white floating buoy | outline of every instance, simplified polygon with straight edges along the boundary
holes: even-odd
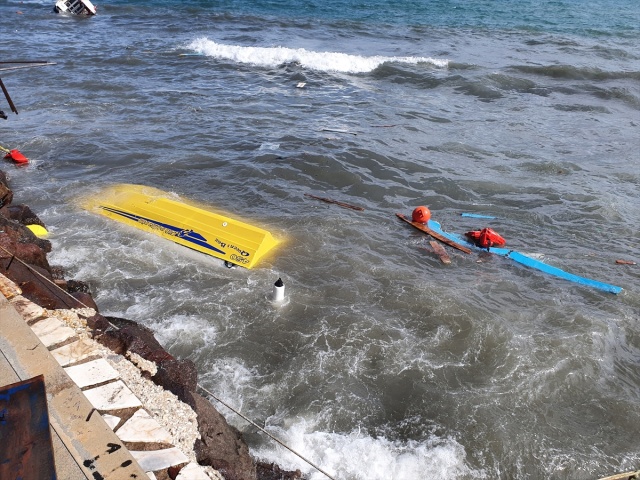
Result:
[[[280,302],[284,300],[284,295],[285,289],[284,284],[281,278],[278,278],[274,285],[273,294],[273,301],[276,302]]]

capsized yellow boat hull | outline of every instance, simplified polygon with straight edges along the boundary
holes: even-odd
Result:
[[[176,195],[147,186],[128,184],[118,184],[102,190],[83,202],[85,208],[121,222],[155,234],[179,244],[195,250],[250,269],[263,257],[279,243],[268,231],[229,217],[200,208],[194,204],[176,200]]]

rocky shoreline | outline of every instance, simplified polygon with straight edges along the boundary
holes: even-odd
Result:
[[[285,471],[275,464],[262,462],[252,457],[248,447],[237,429],[229,425],[208,399],[198,393],[198,375],[196,365],[188,359],[177,359],[167,352],[158,342],[150,329],[131,320],[101,315],[85,282],[65,278],[63,269],[50,265],[46,257],[52,247],[48,240],[37,237],[27,225],[46,226],[28,206],[13,203],[14,194],[8,183],[7,175],[0,170],[0,262],[2,274],[19,286],[25,298],[47,310],[73,310],[79,318],[89,337],[98,342],[114,353],[129,359],[137,366],[142,377],[171,393],[195,412],[197,424],[194,445],[182,447],[191,449],[187,456],[192,457],[202,466],[210,466],[226,480],[296,480],[304,478],[300,471]],[[179,467],[166,471],[165,478],[175,478],[179,472]],[[166,412],[168,416],[176,417],[175,412]]]

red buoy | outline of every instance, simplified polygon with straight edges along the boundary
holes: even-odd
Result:
[[[4,158],[13,160],[16,163],[20,164],[24,164],[28,163],[28,159],[18,150],[16,149],[12,149],[6,154]]]
[[[425,224],[428,222],[431,217],[431,212],[427,207],[423,206],[419,206],[414,209],[412,215],[412,221]]]

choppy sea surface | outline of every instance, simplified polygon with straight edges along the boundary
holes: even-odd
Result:
[[[2,96],[0,146],[18,149],[32,161],[25,169],[3,161],[18,203],[28,204],[48,226],[53,247],[49,262],[65,267],[68,277],[87,281],[103,314],[133,319],[149,326],[173,355],[195,361],[202,384],[338,479],[593,479],[640,467],[640,266],[616,264],[617,258],[640,262],[640,6],[637,1],[519,0],[307,1],[97,1],[98,16],[81,19],[52,13],[53,0],[0,1],[0,61],[47,60],[56,65],[1,71],[0,75],[20,114],[14,115]],[[257,268],[228,270],[222,263],[79,208],[78,199],[113,183],[135,183],[157,187],[272,231],[284,243]],[[395,219],[395,212],[409,214],[417,205],[427,205],[445,230],[458,233],[489,226],[505,237],[509,247],[576,274],[624,287],[617,296],[533,271],[502,257],[451,252],[452,265],[444,265],[429,250],[428,238]],[[256,456],[319,479],[324,476],[219,405],[229,422],[241,429]],[[364,207],[363,213],[309,199],[305,192]],[[283,278],[287,300],[279,306],[269,301],[274,281]],[[489,214],[494,220],[465,217],[461,213]]]

